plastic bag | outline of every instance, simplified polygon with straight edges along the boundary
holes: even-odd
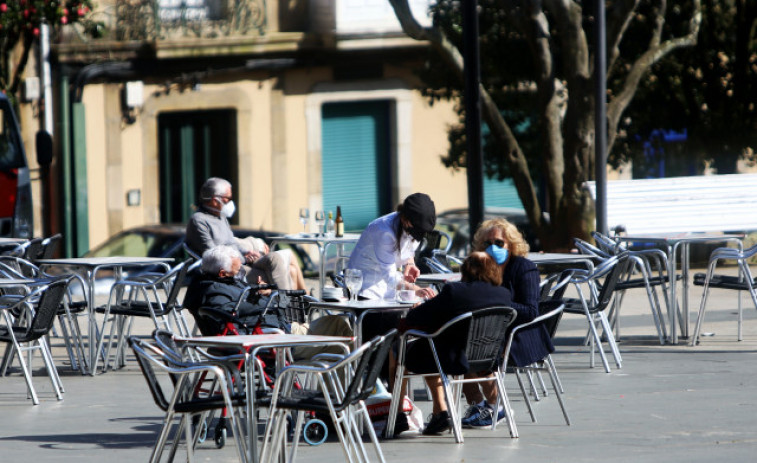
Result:
[[[380,435],[383,431],[386,425],[391,403],[391,394],[379,379],[372,394],[365,401],[368,412],[374,426],[376,433]],[[424,425],[423,415],[420,409],[409,397],[405,397],[400,412],[406,414],[409,427],[409,431],[419,432],[423,429]]]

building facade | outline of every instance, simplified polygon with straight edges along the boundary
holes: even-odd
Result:
[[[421,96],[415,72],[423,63],[428,46],[404,36],[388,2],[371,0],[102,0],[91,17],[97,38],[69,29],[52,44],[56,155],[49,182],[37,189],[39,219],[35,235],[61,230],[67,238],[67,254],[79,255],[122,229],[145,224],[185,222],[192,213],[200,183],[209,176],[227,177],[235,185],[236,222],[244,227],[290,232],[301,230],[297,211],[302,207],[334,211],[340,204],[347,229],[361,229],[375,216],[391,211],[408,194],[421,190],[433,196],[439,211],[467,206],[466,172],[446,169],[439,160],[447,149],[447,127],[457,120],[451,102],[436,102],[433,106]],[[21,113],[28,147],[32,146],[37,114],[32,105],[23,105]],[[415,16],[428,23],[427,1],[413,1]]]

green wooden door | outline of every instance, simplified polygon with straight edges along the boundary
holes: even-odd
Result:
[[[197,196],[200,186],[208,177],[215,176],[225,178],[236,185],[237,173],[236,113],[232,110],[213,110],[189,112],[165,112],[158,116],[160,172],[160,210],[162,223],[185,223],[193,212],[192,206],[197,203]]]
[[[324,104],[322,108],[322,166],[323,206],[326,211],[331,210],[335,211],[337,204],[341,206],[346,230],[362,230],[371,220],[392,210],[391,198],[390,159],[391,146],[389,120],[391,104],[388,100],[363,102],[337,103]]]

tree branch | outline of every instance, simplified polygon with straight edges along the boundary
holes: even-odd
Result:
[[[674,38],[661,43],[657,46],[649,49],[634,62],[625,80],[621,91],[607,104],[608,128],[608,152],[610,151],[617,136],[617,128],[620,118],[632,99],[644,74],[648,71],[651,66],[670,53],[679,48],[696,45],[701,21],[701,0],[693,0],[692,14],[689,23],[689,30],[686,35]],[[657,13],[663,17],[656,17],[658,26],[654,34],[659,34],[664,24],[664,8]]]
[[[489,94],[483,85],[479,85],[481,96],[482,114],[484,119],[490,128],[491,134],[504,149],[505,158],[509,165],[516,188],[534,229],[538,230],[542,228],[542,213],[533,184],[525,157],[512,131]],[[407,0],[389,0],[402,27],[404,32],[413,39],[427,41],[436,49],[463,83],[464,77],[464,63],[463,58],[456,46],[450,41],[442,31],[437,28],[425,28],[418,23],[413,16]]]

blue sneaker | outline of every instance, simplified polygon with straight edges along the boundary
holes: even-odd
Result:
[[[461,423],[462,427],[467,428],[471,427],[470,423],[478,418],[480,414],[483,409],[487,408],[486,405],[472,404],[468,408],[462,418]]]
[[[473,420],[471,420],[468,424],[469,427],[477,428],[492,427],[492,417],[494,413],[494,410],[488,406],[484,406],[481,410],[477,418]],[[497,414],[497,424],[505,418],[504,409],[500,409]]]

